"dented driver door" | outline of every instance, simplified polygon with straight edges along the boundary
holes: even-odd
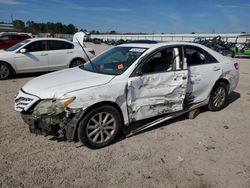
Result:
[[[169,48],[162,49],[155,52],[139,65],[131,76],[128,81],[127,96],[128,113],[130,122],[132,122],[160,115],[179,111],[183,109],[183,104],[186,92],[187,84],[188,73],[186,65],[183,64],[182,57],[181,48],[171,48],[167,47]]]

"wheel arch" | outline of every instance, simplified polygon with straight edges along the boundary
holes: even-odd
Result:
[[[80,59],[84,61],[86,64],[86,60],[84,58],[80,57],[77,56],[77,57],[72,58],[68,65],[70,67],[72,62],[75,60]]]
[[[227,91],[229,91],[230,87],[230,82],[225,78],[221,78],[217,80],[213,87],[218,83],[221,82],[225,84],[227,88]]]
[[[124,117],[121,109],[117,103],[110,101],[101,101],[103,102],[99,102],[92,105],[85,109],[80,116],[79,121],[78,121],[75,129],[73,133],[73,138],[76,139],[77,139],[77,132],[79,125],[80,122],[83,117],[92,110],[98,107],[103,106],[105,105],[114,107],[118,112],[120,115],[122,123],[122,127],[124,124]]]
[[[12,70],[14,75],[16,74],[16,72],[13,66],[14,65],[12,65],[9,63],[5,61],[1,60],[0,59],[0,63],[4,63],[10,66]]]

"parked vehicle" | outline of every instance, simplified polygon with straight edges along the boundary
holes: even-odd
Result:
[[[6,49],[24,40],[31,38],[32,37],[27,34],[17,33],[4,33],[0,35],[0,49]]]
[[[102,42],[102,40],[97,38],[95,38],[91,41],[95,44],[101,44]]]
[[[35,38],[31,39],[27,39],[5,50],[0,50],[0,80],[11,78],[14,74],[35,72],[50,71],[58,70],[70,67],[79,66],[77,65],[83,64],[88,61],[81,48],[77,43],[73,43],[69,41],[63,39],[47,38]],[[86,47],[86,51],[90,58],[94,57],[94,50]]]
[[[234,57],[238,55],[245,55],[249,56],[250,54],[250,35],[242,35],[238,37],[237,38],[234,46],[231,47],[232,56]],[[241,37],[245,37],[246,39],[246,41],[242,43],[238,43],[237,39],[238,40]]]
[[[234,46],[234,43],[228,42],[226,41],[228,40],[222,40],[222,38],[221,36],[217,36],[211,39],[207,39],[204,37],[199,37],[195,38],[193,42],[196,43],[204,45],[216,51],[225,56],[233,57],[233,53],[231,51],[232,46]]]
[[[53,134],[64,134],[69,141],[78,139],[90,148],[100,148],[109,145],[118,137],[121,130],[133,125],[136,122],[150,118],[160,118],[153,122],[143,125],[134,131],[142,130],[202,106],[207,106],[210,111],[218,111],[225,107],[228,96],[238,84],[239,77],[238,64],[231,59],[220,54],[202,45],[192,43],[178,42],[172,42],[170,43],[146,44],[125,44],[115,47],[104,53],[98,56],[92,61],[78,67],[48,74],[34,79],[25,84],[15,97],[15,110],[21,113],[24,122],[28,124],[31,132]]]

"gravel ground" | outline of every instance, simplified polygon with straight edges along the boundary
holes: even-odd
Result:
[[[0,183],[0,187],[127,187],[141,187],[206,188],[210,187],[245,188],[250,188],[250,62],[250,58],[236,58],[240,65],[240,81],[236,90],[231,94],[228,106],[219,112],[202,111],[196,119],[192,120],[187,119],[183,116],[132,137],[120,140],[111,146],[97,150],[92,150],[77,143],[55,140],[50,137],[38,136],[31,134],[18,113],[13,110],[13,98],[17,91],[29,80],[38,75],[23,75],[16,78],[0,82]],[[87,45],[95,49],[97,54],[111,47],[104,45]]]

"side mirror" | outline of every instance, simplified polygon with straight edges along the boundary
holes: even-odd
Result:
[[[200,58],[203,62],[205,60],[205,56],[203,54],[199,53]]]
[[[26,53],[28,51],[24,48],[20,50],[20,53]]]

